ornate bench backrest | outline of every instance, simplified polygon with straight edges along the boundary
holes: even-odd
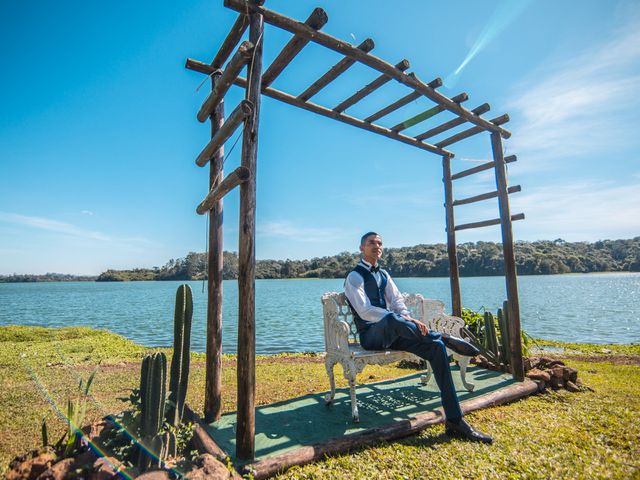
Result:
[[[359,345],[357,330],[352,314],[344,293],[332,292],[327,292],[322,297],[325,340],[327,350],[332,349],[341,349],[340,345],[335,344],[336,336],[335,329],[339,329],[342,335],[346,334],[350,345]],[[404,301],[412,316],[426,322],[442,314],[444,310],[444,305],[440,301],[424,299],[421,294],[413,294],[403,293]]]

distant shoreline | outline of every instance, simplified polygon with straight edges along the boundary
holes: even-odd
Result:
[[[89,279],[83,279],[84,277],[73,278],[64,280],[37,280],[15,281],[9,281],[0,276],[0,284],[41,283],[68,283],[79,282],[86,283],[90,282],[101,283],[118,283],[141,282],[195,282],[206,281],[206,279],[147,279],[119,280],[97,280],[97,275]],[[521,277],[530,277],[541,276],[545,277],[552,276],[569,276],[592,275],[614,275],[618,274],[627,275],[640,275],[640,272],[630,271],[594,271],[592,272],[547,273],[527,274],[517,274]],[[344,279],[342,277],[309,277],[307,278],[293,277],[287,278],[257,278],[257,280],[336,280]],[[405,278],[450,278],[446,276],[399,276],[394,278],[398,279]],[[502,276],[499,274],[494,275],[461,275],[460,278],[477,278]],[[234,281],[238,279],[232,278],[224,280]]]
[[[536,275],[640,272],[640,236],[632,239],[606,240],[594,242],[567,242],[561,239],[530,242],[519,241],[515,243],[516,264],[519,275]],[[85,281],[114,282],[125,281],[197,281],[205,279],[207,274],[207,255],[203,253],[189,252],[185,257],[171,260],[161,267],[118,270],[110,269],[96,276],[49,273],[41,275],[26,274],[0,275],[0,283],[19,283]],[[256,260],[256,279],[345,278],[359,259],[359,254],[354,252],[344,252],[328,257],[318,257],[307,260]],[[380,264],[395,277],[420,278],[449,277],[449,262],[446,244],[425,244],[411,247],[387,248]],[[502,247],[500,243],[479,241],[465,243],[457,245],[457,253],[460,277],[502,276],[504,268]],[[238,253],[225,251],[223,255],[223,279],[228,280],[238,278]]]

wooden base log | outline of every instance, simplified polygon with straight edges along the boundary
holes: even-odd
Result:
[[[199,415],[185,405],[184,418],[190,421],[194,424],[193,433],[193,441],[194,445],[200,454],[207,454],[212,456],[214,461],[220,462],[228,473],[228,478],[239,480],[242,478],[238,472],[234,470],[230,472],[226,469],[228,455],[215,442],[206,430],[205,425]],[[188,477],[186,478],[199,478],[198,476]]]
[[[212,188],[207,196],[197,207],[196,212],[201,215],[213,208],[214,204],[235,187],[247,181],[250,177],[250,171],[245,167],[239,166],[232,172],[217,186]]]
[[[445,422],[445,418],[441,409],[419,415],[413,418],[397,422],[384,426],[370,429],[310,446],[301,447],[295,450],[244,466],[242,474],[252,473],[256,480],[264,479],[286,470],[295,465],[304,465],[324,458],[328,456],[347,452],[352,449],[400,438],[415,434],[429,426]],[[527,379],[521,383],[514,384],[494,392],[463,402],[460,407],[465,414],[473,411],[514,401],[538,392],[538,385],[533,381]]]
[[[195,446],[199,453],[206,453],[210,454],[221,461],[225,461],[228,456],[224,450],[218,446],[208,433],[200,416],[187,405],[185,405],[184,414],[184,418],[194,424],[194,430],[193,441]]]

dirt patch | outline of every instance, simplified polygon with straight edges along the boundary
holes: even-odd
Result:
[[[320,363],[324,363],[324,355],[320,353],[307,353],[303,354],[279,355],[258,357],[255,362],[260,365],[282,365]],[[140,367],[141,361],[125,361],[112,364],[101,364],[99,368],[101,372],[110,372],[139,371]],[[96,367],[93,365],[75,365],[53,364],[50,367],[70,367],[75,370],[84,371],[91,371]],[[235,367],[236,363],[235,358],[224,358],[222,362],[222,367]],[[193,368],[205,368],[205,361],[200,360],[190,362]]]
[[[634,355],[613,354],[611,355],[586,355],[577,354],[564,357],[572,360],[576,360],[585,362],[602,363],[610,363],[616,365],[633,365],[640,366],[640,356]]]
[[[600,354],[576,353],[574,354],[567,354],[561,355],[545,354],[547,358],[565,361],[568,360],[573,360],[594,363],[610,363],[616,365],[640,365],[640,355],[614,354]]]

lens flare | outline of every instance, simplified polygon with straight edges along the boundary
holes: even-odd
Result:
[[[519,16],[523,13],[532,2],[532,0],[521,0],[517,1],[509,0],[502,0],[483,29],[469,52],[458,67],[449,75],[445,78],[444,83],[446,87],[451,88],[455,86],[461,73],[473,58],[477,55],[507,27]]]

